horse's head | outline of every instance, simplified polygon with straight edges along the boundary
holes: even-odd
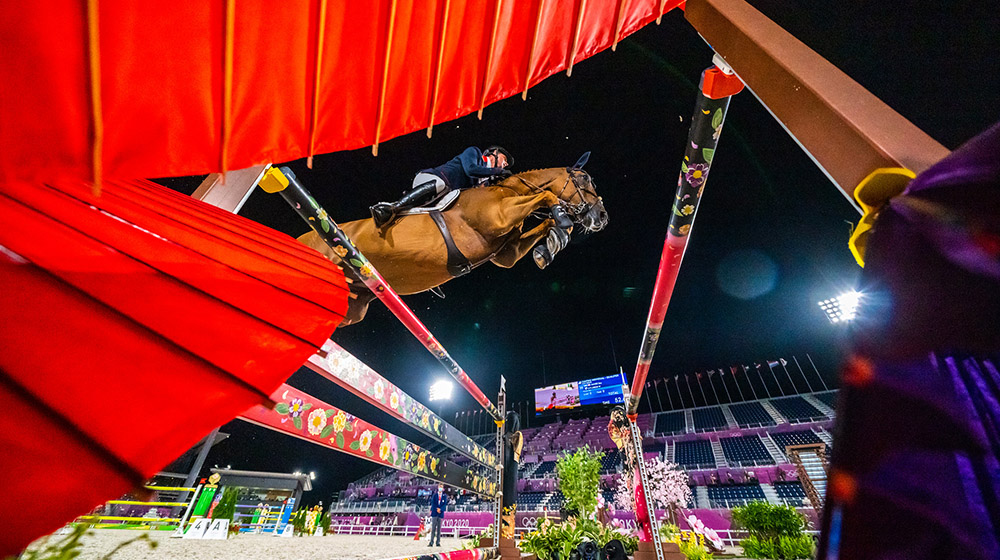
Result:
[[[554,168],[534,170],[516,175],[513,178],[533,190],[546,190],[553,193],[559,198],[567,213],[574,222],[588,231],[594,232],[602,230],[608,224],[608,216],[601,197],[597,195],[591,175],[577,166],[569,168]]]

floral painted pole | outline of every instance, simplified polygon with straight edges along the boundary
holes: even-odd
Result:
[[[648,480],[646,465],[642,458],[642,436],[637,426],[638,408],[642,393],[692,227],[719,139],[731,96],[742,90],[743,84],[717,54],[713,61],[716,65],[703,72],[677,187],[646,326],[627,405],[627,417],[632,440],[630,446],[636,457],[633,476],[635,484],[633,495],[636,515],[640,525],[640,549],[635,556],[636,560],[655,557],[659,560],[664,558],[660,541],[658,521],[655,516],[651,498],[644,490]],[[650,542],[654,551],[643,550]]]
[[[496,468],[497,459],[494,453],[476,443],[470,438],[338,345],[329,339],[322,347],[325,357],[315,353],[304,365],[321,376],[339,385],[362,399],[439,442],[487,467]]]
[[[318,234],[323,241],[340,254],[345,265],[352,269],[370,291],[383,302],[386,306],[445,368],[460,385],[497,421],[502,421],[502,416],[498,410],[416,316],[365,257],[301,184],[288,166],[278,169],[271,167],[260,182],[261,188],[270,193],[278,192]]]
[[[492,476],[482,476],[472,469],[446,460],[441,457],[288,385],[283,384],[270,396],[277,404],[272,408],[258,405],[242,414],[239,419],[277,431],[385,466],[410,473],[493,498],[498,490]]]
[[[648,317],[627,407],[628,416],[636,417],[641,395],[677,277],[725,118],[731,96],[742,89],[743,85],[720,58],[716,55],[715,66],[703,72],[700,90],[692,120],[675,196]]]

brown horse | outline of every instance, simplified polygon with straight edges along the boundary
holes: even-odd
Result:
[[[608,217],[589,174],[578,167],[534,170],[514,175],[492,185],[463,190],[449,209],[439,212],[447,231],[442,231],[429,213],[403,216],[382,230],[375,227],[372,218],[339,224],[341,228],[381,274],[389,285],[402,296],[432,289],[488,261],[508,269],[534,248],[534,259],[540,268],[547,266],[555,254],[568,243],[570,230],[577,225],[588,231],[599,231],[606,225]],[[351,299],[345,325],[356,323],[362,320],[374,295],[358,280],[350,287],[357,297]],[[297,239],[338,263],[341,259],[313,230]],[[547,215],[541,223],[527,231],[523,230],[525,219],[538,211]],[[444,237],[450,235],[454,247],[450,252]],[[460,267],[456,267],[456,258],[465,260]]]

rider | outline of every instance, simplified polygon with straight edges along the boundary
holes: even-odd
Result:
[[[513,163],[513,158],[503,147],[492,146],[483,151],[476,147],[470,147],[444,164],[437,167],[422,170],[415,176],[412,189],[407,192],[397,201],[393,203],[380,202],[370,207],[375,226],[380,228],[392,222],[400,211],[406,210],[431,201],[438,196],[452,190],[460,190],[479,185],[494,177],[502,178],[512,174],[505,169]]]

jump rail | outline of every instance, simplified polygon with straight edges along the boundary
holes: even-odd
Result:
[[[270,193],[278,192],[285,199],[331,248],[339,248],[346,251],[342,259],[343,264],[352,270],[363,282],[445,368],[449,373],[491,416],[496,421],[502,421],[502,415],[447,351],[386,282],[380,274],[301,184],[288,166],[278,169],[271,167],[260,182],[261,188]]]

